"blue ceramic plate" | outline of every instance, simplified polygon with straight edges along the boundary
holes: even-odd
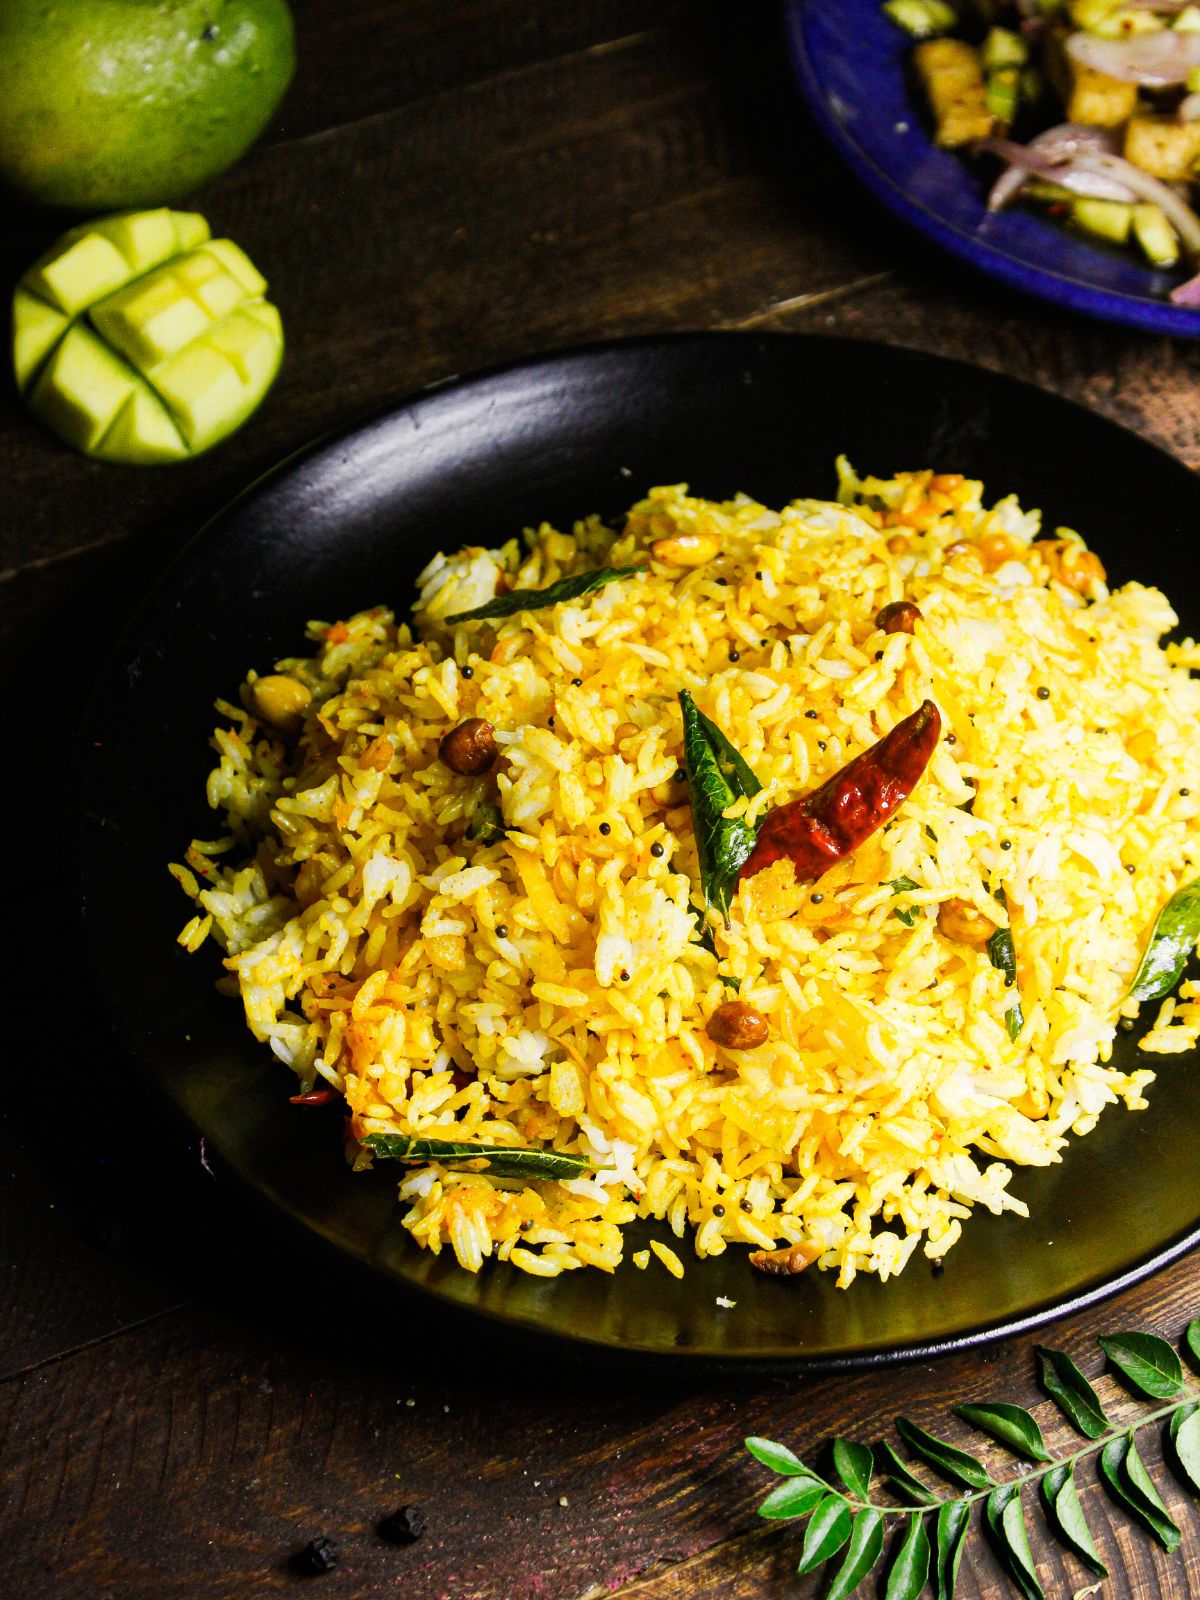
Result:
[[[851,168],[881,201],[925,236],[973,266],[1013,286],[1068,309],[1157,332],[1200,338],[1200,311],[1172,305],[1167,296],[1179,277],[1152,270],[1134,257],[1077,239],[1053,223],[1022,207],[988,215],[983,185],[968,161],[931,144],[925,112],[914,94],[906,64],[913,41],[881,12],[879,0],[787,0],[788,33],[795,75],[817,121]]]

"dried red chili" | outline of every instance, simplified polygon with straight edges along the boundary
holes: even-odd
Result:
[[[738,873],[740,881],[783,859],[792,860],[798,880],[814,881],[883,825],[911,793],[930,760],[940,735],[941,723],[937,707],[927,699],[918,710],[811,794],[768,812],[759,829],[754,848]]]
[[[305,1093],[290,1097],[290,1103],[300,1105],[321,1106],[331,1104],[339,1098],[339,1092],[331,1087],[313,1090]]]

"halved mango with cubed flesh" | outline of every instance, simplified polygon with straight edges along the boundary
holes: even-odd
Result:
[[[255,409],[274,380],[283,353],[282,327],[277,310],[262,298],[267,284],[242,251],[229,240],[211,240],[203,217],[163,209],[108,218],[72,230],[24,276],[13,298],[14,364],[18,383],[33,411],[70,443],[97,458],[143,464],[175,460],[207,450],[237,428]]]

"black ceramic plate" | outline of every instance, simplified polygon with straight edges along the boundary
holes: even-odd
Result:
[[[541,1280],[499,1267],[472,1276],[413,1247],[396,1220],[394,1171],[354,1178],[342,1162],[337,1117],[289,1107],[290,1075],[245,1033],[238,1004],[213,994],[216,954],[183,955],[173,939],[189,908],[165,869],[191,836],[213,830],[202,798],[214,696],[234,693],[246,669],[304,649],[303,624],[382,602],[403,604],[420,567],[436,549],[500,542],[534,522],[621,511],[651,485],[684,481],[709,498],[743,490],[769,504],[833,492],[836,453],[877,474],[930,465],[983,478],[992,496],[1015,490],[1027,504],[1086,532],[1117,582],[1135,575],[1168,590],[1193,633],[1200,625],[1191,572],[1200,487],[1184,466],[1114,425],[1046,393],[965,365],[874,344],[787,336],[718,334],[649,339],[561,353],[433,389],[301,455],[252,488],[197,536],[136,616],[102,675],[85,734],[79,825],[86,947],[125,1053],[168,1092],[222,1160],[274,1206],[402,1297],[416,1291],[528,1335],[547,1334],[588,1349],[680,1364],[859,1366],[941,1351],[1031,1326],[1134,1282],[1200,1240],[1196,1153],[1200,1132],[1200,1074],[1189,1058],[1162,1058],[1147,1113],[1112,1108],[1055,1168],[1019,1171],[1012,1188],[1032,1208],[1030,1220],[975,1214],[938,1276],[919,1255],[895,1283],[863,1279],[842,1293],[827,1274],[779,1282],[752,1273],[740,1248],[689,1268],[680,1283],[656,1266]]]

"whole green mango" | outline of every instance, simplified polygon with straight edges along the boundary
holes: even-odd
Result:
[[[0,185],[36,204],[95,212],[170,202],[191,192],[233,163],[263,131],[291,79],[295,63],[292,17],[285,0],[2,0],[0,7]]]

